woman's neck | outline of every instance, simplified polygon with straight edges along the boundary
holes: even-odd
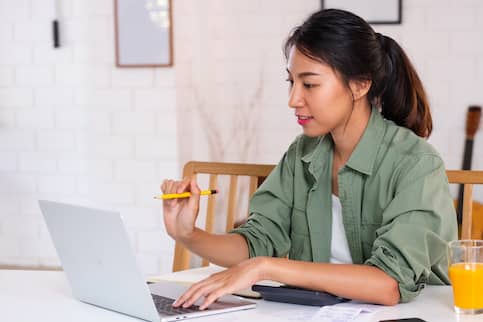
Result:
[[[348,160],[363,134],[369,121],[371,114],[371,108],[368,102],[365,100],[357,105],[358,102],[354,102],[354,107],[352,113],[347,121],[342,125],[332,131],[331,135],[334,142],[334,156],[339,164],[345,164]]]

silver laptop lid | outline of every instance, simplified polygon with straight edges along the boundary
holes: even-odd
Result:
[[[40,200],[39,204],[63,267],[72,288],[73,293],[79,300],[129,315],[152,321],[160,321],[159,316],[154,306],[150,292],[136,265],[136,260],[119,213],[48,201]]]

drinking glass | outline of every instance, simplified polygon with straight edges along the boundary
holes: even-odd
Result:
[[[457,240],[449,243],[449,275],[453,290],[454,308],[457,313],[468,314],[476,314],[483,313],[483,240]]]

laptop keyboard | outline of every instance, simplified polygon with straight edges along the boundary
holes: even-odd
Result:
[[[193,305],[187,308],[179,307],[173,307],[172,304],[175,300],[170,298],[165,297],[154,294],[151,294],[156,308],[159,313],[172,316],[172,315],[176,315],[188,313],[199,312],[199,306]]]

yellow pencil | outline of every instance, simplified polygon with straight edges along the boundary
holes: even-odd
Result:
[[[158,196],[153,197],[156,199],[160,199],[164,200],[182,198],[188,198],[192,195],[191,194],[190,192],[186,192],[178,194],[176,193],[169,194],[165,194]],[[215,189],[211,189],[213,190],[204,190],[200,192],[200,195],[204,196],[205,195],[210,195],[215,194],[219,191]]]

